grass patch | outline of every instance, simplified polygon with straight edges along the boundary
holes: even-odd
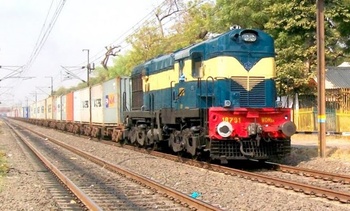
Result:
[[[330,158],[342,160],[349,161],[350,159],[350,149],[338,148],[334,150],[328,152],[327,156],[331,157]]]
[[[0,151],[0,192],[4,191],[3,190],[3,186],[4,188],[3,183],[4,185],[5,176],[7,173],[9,169],[8,165],[6,161],[6,155],[5,153]]]
[[[4,176],[7,172],[9,167],[8,166],[5,158],[6,156],[6,154],[5,153],[0,151],[0,177]]]

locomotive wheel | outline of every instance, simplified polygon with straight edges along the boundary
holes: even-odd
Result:
[[[173,148],[171,149],[175,152],[183,151],[183,150],[185,146],[185,144],[182,139],[181,132],[179,131],[175,131],[174,133],[170,134],[169,141],[169,145]]]
[[[189,129],[187,129],[183,131],[183,135],[182,139],[185,144],[186,151],[193,156],[195,156],[196,155],[197,141],[198,138],[193,136],[193,135]]]
[[[136,142],[137,138],[137,132],[135,128],[133,128],[130,130],[129,139],[132,144],[134,144]]]
[[[147,134],[146,145],[149,146],[156,144],[158,141],[159,143],[159,133],[157,129],[152,129],[148,130]]]
[[[136,134],[137,134],[136,138],[138,143],[140,146],[144,146],[146,141],[146,135],[145,130],[140,129],[136,129]]]

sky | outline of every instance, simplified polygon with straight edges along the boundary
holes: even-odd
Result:
[[[100,62],[103,60],[106,46],[115,46],[121,44],[124,48],[126,35],[131,34],[139,24],[151,17],[155,8],[161,4],[164,0],[0,0],[0,107],[18,105],[24,106],[38,100],[47,98],[51,91],[51,77],[53,81],[53,91],[61,87],[69,87],[74,86],[86,79],[86,71],[80,67],[87,65],[88,51],[90,61],[101,67]],[[79,79],[66,79],[65,68],[77,75]]]

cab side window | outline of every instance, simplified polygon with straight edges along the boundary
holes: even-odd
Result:
[[[192,55],[192,76],[196,78],[201,77],[201,69],[202,65],[203,57],[202,53],[198,52],[193,52]]]

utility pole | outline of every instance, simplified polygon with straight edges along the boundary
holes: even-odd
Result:
[[[87,67],[86,65],[87,71],[87,84],[89,92],[89,122],[91,128],[92,122],[92,110],[91,105],[92,107],[91,98],[91,87],[89,83],[90,66],[89,57],[89,49],[83,49],[83,51],[87,51]]]
[[[324,48],[325,44],[324,27],[324,0],[317,0],[317,56],[318,78],[318,118],[319,128],[318,132],[319,144],[319,156],[323,158],[325,157],[326,145],[326,135],[325,137],[326,129],[326,123],[325,100],[325,52]]]
[[[51,78],[51,87],[50,85],[51,91],[51,96],[53,96],[53,77],[52,76],[48,76],[44,78]]]
[[[87,86],[89,86],[89,79],[90,69],[89,54],[89,49],[83,49],[83,51],[87,51],[87,67],[86,65],[87,71]]]

